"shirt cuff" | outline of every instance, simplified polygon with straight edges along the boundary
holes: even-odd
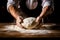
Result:
[[[43,7],[50,6],[50,1],[48,1],[44,3],[42,7],[45,8]]]
[[[8,0],[7,5],[7,11],[10,5],[14,5],[16,3],[12,0]]]

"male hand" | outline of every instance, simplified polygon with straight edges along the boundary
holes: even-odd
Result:
[[[35,21],[37,24],[36,26],[40,25],[42,18],[43,17],[38,16]]]
[[[23,22],[23,17],[19,16],[16,20],[16,25],[21,28],[22,28],[24,27],[20,24]]]

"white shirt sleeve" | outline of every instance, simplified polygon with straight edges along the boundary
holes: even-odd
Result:
[[[8,0],[7,5],[7,10],[9,6],[14,4],[16,3],[12,0]]]
[[[50,6],[51,5],[51,1],[49,0],[42,0],[42,6],[43,8],[47,6]]]

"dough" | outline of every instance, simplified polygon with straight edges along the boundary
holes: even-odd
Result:
[[[22,24],[24,27],[25,28],[30,29],[34,28],[35,24],[36,24],[35,19],[37,19],[33,17],[29,17],[24,19]]]

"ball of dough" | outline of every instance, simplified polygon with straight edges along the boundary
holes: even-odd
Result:
[[[33,27],[35,24],[35,22],[34,22],[36,18],[32,17],[29,17],[24,19],[22,25],[25,26],[23,27],[28,29],[32,28],[33,28]]]

